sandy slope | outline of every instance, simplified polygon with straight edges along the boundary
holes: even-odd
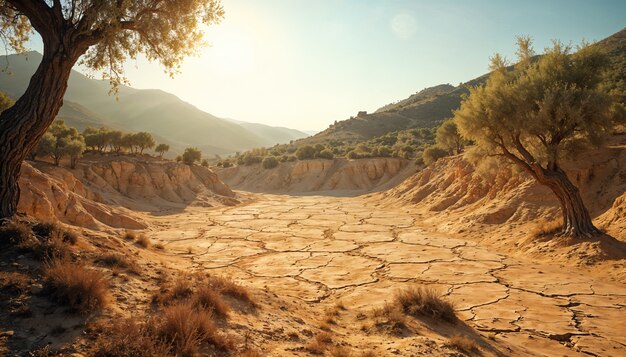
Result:
[[[376,202],[362,198],[306,197],[255,195],[248,205],[225,208],[188,208],[184,213],[150,218],[150,235],[166,246],[167,253],[190,260],[191,269],[233,276],[246,284],[271,291],[287,301],[302,305],[301,316],[306,325],[314,326],[321,321],[324,309],[341,300],[348,309],[340,315],[336,326],[332,326],[333,335],[354,350],[372,350],[378,355],[445,354],[445,337],[462,329],[414,321],[418,333],[400,338],[361,330],[361,326],[366,323],[359,314],[390,300],[395,290],[414,284],[436,287],[455,303],[458,312],[481,345],[485,355],[591,355],[614,356],[626,353],[624,309],[626,305],[626,285],[605,271],[589,268],[572,268],[557,264],[540,263],[497,253],[475,242],[432,232],[421,214],[405,209],[376,207]],[[301,355],[302,341],[270,340],[255,332],[254,342],[271,356]],[[289,327],[278,320],[262,322],[271,330]],[[623,269],[623,265],[617,263],[612,269]]]

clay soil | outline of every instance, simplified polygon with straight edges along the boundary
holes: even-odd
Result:
[[[229,276],[242,284],[272,296],[291,317],[285,320],[267,309],[259,316],[241,321],[242,325],[257,324],[250,338],[264,355],[308,355],[301,339],[273,338],[291,329],[310,331],[322,326],[330,308],[337,311],[331,324],[327,324],[335,342],[354,352],[369,351],[377,355],[436,355],[458,353],[444,347],[451,336],[461,334],[475,340],[482,355],[609,356],[626,355],[626,284],[619,278],[624,270],[623,261],[606,262],[599,266],[582,266],[507,254],[506,250],[491,248],[466,238],[438,233],[424,223],[421,215],[401,207],[382,207],[368,197],[292,196],[242,193],[247,203],[232,207],[189,207],[182,212],[146,216],[149,227],[145,232],[157,243],[164,244],[163,258],[181,270]],[[453,304],[462,322],[452,326],[433,321],[410,320],[411,328],[401,335],[392,335],[369,328],[371,310],[391,301],[396,291],[411,286],[424,286],[434,288]]]

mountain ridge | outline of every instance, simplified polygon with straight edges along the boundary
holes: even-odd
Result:
[[[261,124],[231,121],[223,119],[201,110],[173,94],[160,89],[138,89],[122,85],[119,89],[117,96],[109,95],[110,87],[107,81],[92,79],[74,70],[68,82],[68,88],[64,97],[64,104],[59,113],[58,117],[81,130],[88,126],[107,126],[124,131],[147,131],[171,146],[171,154],[181,153],[184,147],[193,146],[198,147],[207,155],[223,155],[258,147],[270,146],[309,136],[307,134],[293,129],[279,127],[277,128]],[[12,99],[17,99],[24,91],[42,56],[39,52],[32,51],[25,54],[4,56],[0,57],[0,64],[6,64],[7,71],[0,73],[0,89],[6,92]]]

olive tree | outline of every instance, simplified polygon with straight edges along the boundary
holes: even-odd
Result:
[[[155,152],[159,153],[159,157],[161,157],[162,158],[165,152],[169,151],[170,147],[169,145],[161,143],[162,144],[157,145],[155,149]]]
[[[448,150],[448,154],[452,155],[455,154],[459,154],[463,152],[464,146],[465,143],[458,130],[456,123],[452,120],[448,119],[439,126],[436,131],[436,141],[438,145]]]
[[[601,144],[605,135],[613,129],[616,117],[612,97],[601,90],[602,75],[608,64],[607,57],[595,47],[584,44],[573,54],[571,47],[555,41],[538,59],[533,52],[530,39],[519,37],[518,42],[519,61],[512,69],[500,55],[495,55],[491,61],[492,72],[485,85],[471,89],[469,96],[464,99],[459,110],[455,112],[455,120],[463,136],[476,142],[486,155],[500,155],[519,166],[541,184],[548,187],[559,200],[564,222],[562,234],[573,237],[590,236],[599,232],[593,224],[589,213],[582,199],[578,188],[574,185],[561,166],[563,157],[586,144]]]
[[[82,57],[82,63],[85,67],[105,74],[115,89],[121,83],[125,82],[123,63],[143,53],[149,60],[160,62],[170,73],[175,73],[183,58],[193,53],[202,40],[202,25],[216,23],[223,17],[223,10],[219,0],[135,0],[131,1],[61,0],[0,0],[0,41],[16,52],[23,52],[33,30],[40,35],[43,45],[43,58],[22,96],[11,107],[0,114],[0,173],[0,218],[15,215],[19,196],[18,179],[22,162],[44,134],[61,108],[72,66]]]

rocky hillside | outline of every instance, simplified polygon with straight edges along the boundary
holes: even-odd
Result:
[[[214,206],[219,205],[231,205],[238,202],[230,188],[219,179],[216,174],[204,167],[187,165],[145,157],[109,156],[94,156],[83,159],[74,171],[42,162],[25,162],[22,167],[22,174],[20,178],[21,196],[18,209],[39,219],[46,220],[58,219],[70,224],[93,229],[119,228],[140,229],[146,226],[140,215],[146,212],[163,214],[180,210],[188,205]]]
[[[416,171],[415,165],[408,160],[398,158],[379,158],[375,159],[359,159],[355,160],[339,159],[330,160],[318,159],[282,163],[274,169],[265,169],[259,164],[247,166],[239,166],[222,169],[216,172],[222,180],[235,189],[257,192],[282,193],[320,193],[324,192],[333,195],[349,195],[360,194],[374,190],[383,190],[394,186]]]
[[[557,200],[550,190],[534,181],[531,177],[513,167],[504,165],[472,164],[469,154],[441,159],[385,193],[385,197],[376,197],[392,204],[409,205],[423,214],[425,220],[442,232],[459,234],[479,238],[489,236],[492,243],[503,245],[509,244],[513,241],[520,245],[521,240],[529,239],[529,249],[539,249],[532,240],[533,232],[540,228],[542,224],[560,220],[560,208]],[[626,134],[612,136],[609,147],[586,152],[578,157],[575,162],[566,163],[565,167],[569,177],[580,189],[584,200],[596,224],[617,239],[626,242]],[[498,231],[502,234],[490,234]]]
[[[413,94],[407,98],[384,106],[373,113],[360,113],[348,119],[337,122],[325,130],[311,137],[296,141],[297,146],[320,143],[328,143],[334,140],[357,142],[365,141],[391,132],[415,128],[432,128],[437,126],[444,120],[451,117],[454,110],[458,109],[463,95],[468,93],[470,87],[480,85],[486,81],[488,74],[486,74],[455,86],[444,84],[424,89]],[[611,65],[607,78],[607,87],[619,95],[624,103],[626,99],[626,37],[626,28],[600,41],[594,45],[601,48],[608,54]]]

